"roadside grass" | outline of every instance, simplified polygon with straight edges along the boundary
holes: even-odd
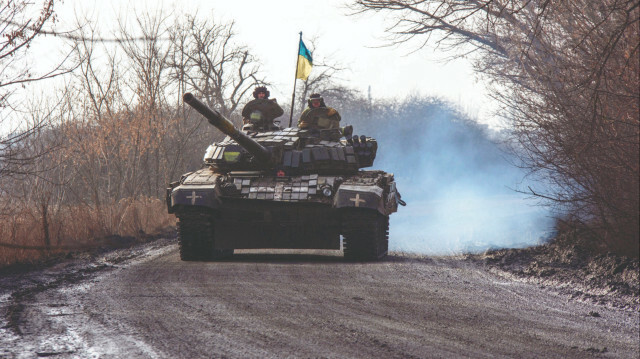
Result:
[[[34,263],[50,257],[81,250],[87,250],[103,247],[120,247],[125,242],[140,241],[151,236],[158,235],[175,226],[176,221],[174,216],[167,213],[165,202],[156,198],[143,197],[135,199],[125,199],[100,207],[85,205],[62,206],[54,210],[49,209],[46,221],[32,209],[27,209],[0,216],[0,268],[19,263]]]

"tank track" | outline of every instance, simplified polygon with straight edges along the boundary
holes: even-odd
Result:
[[[180,255],[181,260],[186,261],[201,261],[218,260],[231,257],[233,254],[233,249],[214,249],[214,219],[211,213],[193,212],[189,213],[180,213],[178,216],[178,228]]]
[[[389,216],[385,216],[375,211],[350,211],[345,213],[343,217],[343,239],[344,255],[345,259],[353,261],[372,261],[380,259],[386,256],[388,252]]]

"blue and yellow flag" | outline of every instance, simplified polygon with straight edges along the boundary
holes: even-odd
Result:
[[[296,79],[300,79],[305,80],[307,79],[311,71],[312,65],[312,58],[311,54],[301,39],[300,39],[298,60],[297,64]]]

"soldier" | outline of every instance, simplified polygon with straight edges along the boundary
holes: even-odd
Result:
[[[263,131],[277,130],[279,128],[273,124],[273,120],[283,114],[283,110],[278,104],[275,98],[273,99],[269,99],[270,93],[265,86],[260,86],[255,88],[253,95],[254,99],[246,104],[242,111],[243,121],[244,125],[242,130]]]
[[[338,112],[333,108],[326,106],[323,99],[320,94],[312,94],[308,100],[308,108],[303,111],[298,122],[298,127],[304,129],[327,129],[340,128],[339,125],[341,118]]]

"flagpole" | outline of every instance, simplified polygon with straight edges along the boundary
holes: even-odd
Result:
[[[295,74],[293,91],[292,98],[290,116],[289,127],[292,127],[292,119],[295,101],[295,92],[298,73],[298,60],[301,46],[300,45],[302,41],[302,32],[300,32],[299,45],[297,54],[296,59],[296,70]]]

